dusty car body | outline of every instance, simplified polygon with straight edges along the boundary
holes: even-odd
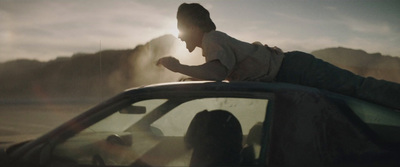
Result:
[[[228,82],[181,82],[148,86],[128,90],[98,105],[39,138],[3,149],[1,155],[1,166],[196,166],[194,159],[196,146],[188,146],[188,134],[212,131],[228,124],[214,127],[210,125],[220,121],[198,123],[208,128],[190,130],[195,118],[200,112],[211,113],[216,110],[223,110],[230,114],[225,120],[238,119],[241,136],[236,140],[241,140],[241,148],[237,153],[238,157],[223,162],[218,151],[230,146],[221,147],[212,142],[211,133],[203,133],[195,137],[197,143],[205,143],[204,148],[210,146],[211,153],[207,154],[200,161],[211,166],[215,162],[232,165],[234,160],[234,166],[400,166],[400,111],[364,101],[318,89],[282,83]],[[216,133],[223,137],[228,135],[226,129]],[[234,140],[231,136],[222,143]]]

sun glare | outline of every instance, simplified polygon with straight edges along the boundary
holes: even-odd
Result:
[[[177,28],[173,28],[171,31],[172,35],[176,37],[177,39],[179,35],[179,30]]]

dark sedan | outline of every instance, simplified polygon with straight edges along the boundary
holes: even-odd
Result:
[[[400,111],[364,101],[318,89],[281,83],[227,82],[182,82],[156,85],[128,90],[96,106],[37,139],[17,144],[1,150],[0,166],[148,166],[400,166]]]

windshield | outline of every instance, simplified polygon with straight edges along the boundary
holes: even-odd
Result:
[[[146,164],[151,164],[151,166],[188,166],[191,158],[192,152],[200,142],[189,142],[187,135],[200,134],[209,140],[212,135],[211,131],[219,130],[217,134],[225,134],[221,136],[228,136],[234,134],[240,134],[235,137],[230,137],[228,141],[236,141],[240,146],[239,152],[244,147],[251,145],[253,149],[254,159],[260,158],[262,131],[269,100],[264,98],[226,97],[206,97],[194,98],[149,99],[134,102],[129,105],[119,109],[109,116],[88,127],[75,136],[56,146],[53,154],[58,157],[62,157],[73,160],[79,164],[93,164],[94,157],[101,157],[101,161],[109,165],[118,165],[127,166],[145,161]],[[237,127],[227,130],[220,129],[227,126]],[[194,133],[189,132],[189,129],[196,129]],[[196,122],[200,122],[200,131]],[[235,148],[236,146],[230,145],[229,147]],[[204,121],[209,119],[215,121]],[[198,121],[194,121],[197,117]]]

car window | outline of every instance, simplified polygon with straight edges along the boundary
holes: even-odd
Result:
[[[184,103],[170,111],[169,113],[152,124],[153,126],[158,128],[162,130],[165,135],[172,136],[183,136],[195,114],[201,111],[206,110],[210,111],[218,109],[222,109],[230,112],[238,118],[241,124],[243,133],[245,135],[247,135],[252,127],[259,122],[263,122],[265,116],[265,112],[267,107],[268,101],[264,99],[233,98],[203,98],[189,101]]]
[[[373,132],[378,135],[380,139],[387,143],[400,143],[400,111],[392,109],[381,106],[376,105],[367,103],[364,103],[360,101],[348,101],[348,105],[359,118],[368,125]]]
[[[128,128],[135,122],[136,122],[145,116],[148,113],[141,113],[143,114],[137,113],[127,113],[122,110],[124,110],[132,106],[145,106],[147,111],[148,109],[149,111],[153,110],[158,106],[159,106],[167,101],[166,99],[152,99],[150,100],[146,100],[138,102],[127,107],[121,109],[104,119],[98,122],[82,131],[82,133],[99,132],[122,132],[126,130]]]
[[[267,111],[268,103],[267,99],[229,97],[213,97],[211,98],[200,98],[152,99],[135,102],[117,110],[112,114],[80,132],[76,135],[55,146],[52,158],[56,161],[65,161],[77,164],[89,165],[140,166],[146,165],[153,166],[189,166],[191,162],[192,156],[199,144],[195,144],[189,147],[187,138],[184,137],[188,132],[189,126],[193,126],[193,119],[202,113],[219,113],[216,111],[222,111],[223,115],[227,116],[224,121],[231,122],[236,120],[240,134],[240,149],[236,151],[239,155],[245,148],[247,156],[244,161],[254,161],[258,159],[260,152],[263,122]],[[211,123],[200,123],[205,125],[210,124],[214,125],[219,123],[218,117]],[[218,159],[218,155],[213,155],[220,149],[214,148],[214,154],[209,155]],[[218,133],[224,134],[226,130]],[[205,140],[209,141],[209,136]],[[227,141],[235,140],[232,138]],[[234,158],[239,160],[242,158]]]

